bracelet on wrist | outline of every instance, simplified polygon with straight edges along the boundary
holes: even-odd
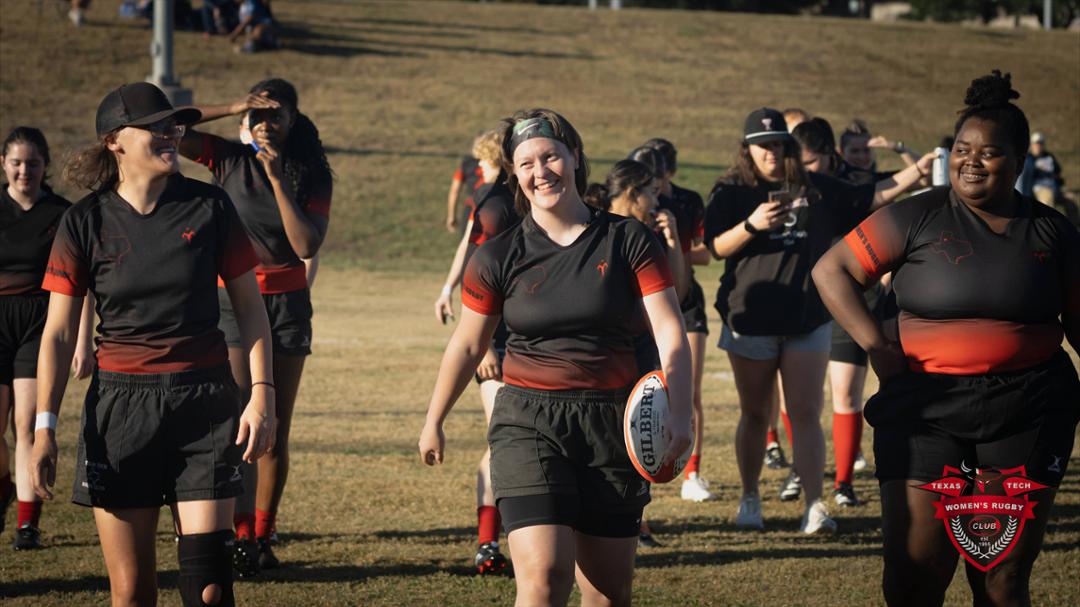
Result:
[[[276,392],[276,387],[273,383],[265,381],[258,381],[252,383],[252,388],[253,388],[258,385],[265,385],[270,387],[268,388],[275,390]]]
[[[43,412],[37,414],[35,421],[34,430],[46,429],[55,430],[57,426],[58,416],[51,412]]]
[[[748,218],[743,223],[743,227],[748,233],[752,235],[756,235],[760,233],[760,230],[753,225]]]

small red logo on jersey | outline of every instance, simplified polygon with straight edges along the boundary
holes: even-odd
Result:
[[[190,228],[186,228],[181,234],[182,238],[186,240],[189,243],[191,243],[193,238],[196,234],[195,231]]]
[[[602,277],[604,277],[607,268],[609,264],[605,260],[601,260],[601,262],[596,266],[598,270]]]
[[[1033,251],[1033,255],[1038,262],[1043,263],[1048,259],[1050,255],[1048,251]]]
[[[943,231],[938,241],[930,244],[934,252],[944,255],[949,262],[955,265],[960,263],[963,259],[974,255],[973,247],[969,241],[964,240],[957,238],[949,231]]]

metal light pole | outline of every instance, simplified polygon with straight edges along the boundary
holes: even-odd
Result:
[[[180,87],[179,81],[174,75],[173,64],[174,0],[154,0],[153,17],[153,37],[150,49],[152,60],[152,73],[147,80],[159,87],[166,95],[174,106],[189,105],[193,102],[193,95],[191,90]]]
[[[1043,21],[1044,29],[1048,31],[1052,29],[1052,0],[1044,0],[1043,11]],[[1068,25],[1066,23],[1066,28]]]

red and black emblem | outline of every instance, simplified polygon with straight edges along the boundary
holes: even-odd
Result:
[[[942,478],[919,486],[918,488],[940,494],[941,498],[935,504],[936,512],[935,517],[942,520],[950,539],[960,554],[978,570],[987,571],[1001,562],[1016,544],[1023,531],[1026,520],[1033,519],[1036,501],[1030,501],[1028,493],[1048,487],[1026,477],[1024,466],[1005,470],[975,470],[974,477],[957,468],[945,465]]]

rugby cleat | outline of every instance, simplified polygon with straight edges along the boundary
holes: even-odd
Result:
[[[782,501],[792,501],[796,500],[800,497],[802,489],[801,480],[798,474],[793,469],[782,483],[779,492],[779,499]]]
[[[740,502],[735,521],[735,526],[742,529],[760,530],[764,529],[761,501],[759,495],[755,493],[742,495]]]
[[[681,499],[696,502],[712,501],[719,498],[708,489],[708,482],[696,475],[696,472],[692,477],[683,481],[681,489]]]
[[[233,546],[232,562],[233,568],[238,578],[251,578],[257,576],[260,571],[260,559],[259,548],[256,542],[247,537],[235,539]]]
[[[494,541],[480,544],[475,555],[474,561],[478,574],[483,575],[490,575],[502,573],[507,568],[508,562],[505,556],[500,552],[498,542]]]
[[[258,560],[259,568],[263,570],[272,569],[280,568],[280,561],[274,554],[272,548],[270,538],[260,538],[257,540],[258,548]]]
[[[33,550],[42,548],[43,546],[40,540],[40,530],[29,523],[25,523],[18,527],[15,533],[15,539],[13,543],[13,549],[18,551],[25,550]]]
[[[804,534],[811,535],[830,535],[835,533],[837,529],[837,523],[830,517],[826,508],[821,500],[817,500],[807,507],[802,520],[800,529]]]
[[[790,467],[782,449],[779,444],[773,442],[768,445],[765,453],[764,462],[765,466],[770,469],[778,469]]]
[[[847,507],[857,506],[861,504],[855,493],[852,484],[841,482],[838,487],[834,490],[834,501],[838,506]]]

